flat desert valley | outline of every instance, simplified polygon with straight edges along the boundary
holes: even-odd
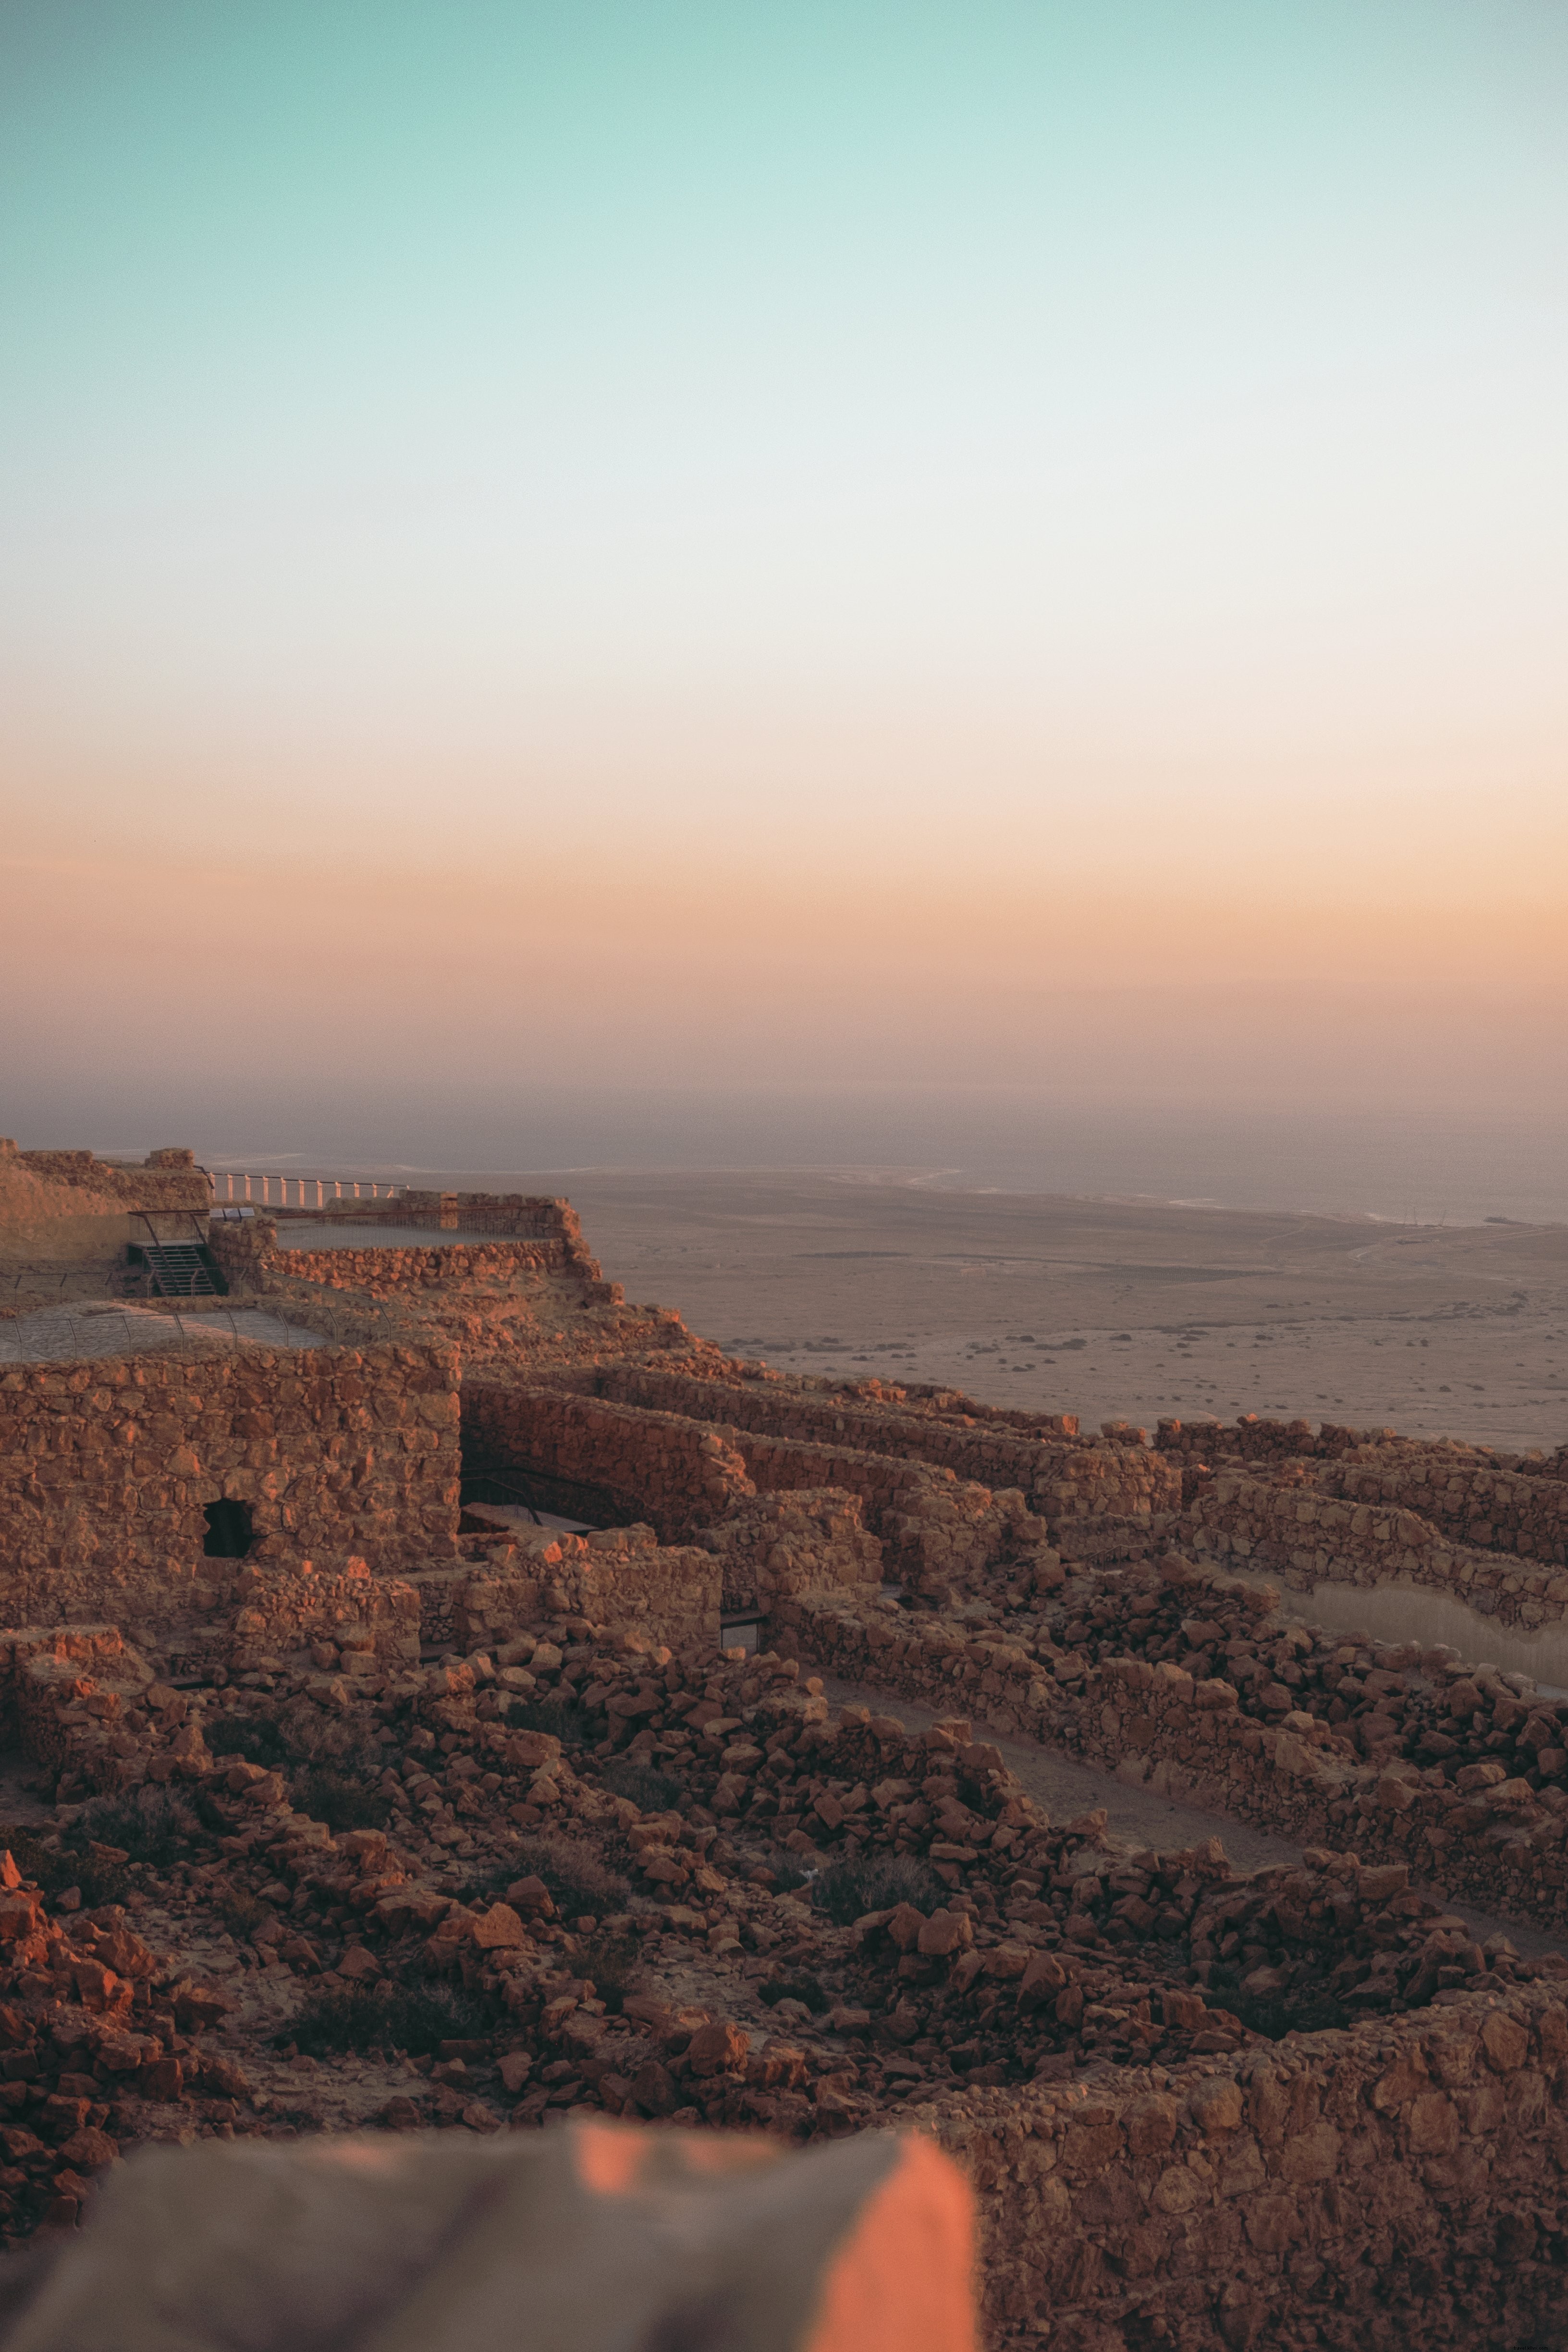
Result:
[[[942,1190],[881,1171],[570,1171],[506,1181],[571,1197],[607,1276],[625,1283],[628,1297],[677,1307],[693,1329],[783,1370],[959,1385],[982,1401],[1016,1408],[1077,1412],[1087,1429],[1114,1419],[1152,1426],[1161,1415],[1301,1414],[1525,1450],[1568,1441],[1568,1224],[1395,1225],[1364,1218],[1184,1207],[1154,1202]]]

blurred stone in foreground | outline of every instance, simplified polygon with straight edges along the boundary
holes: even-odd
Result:
[[[17,2261],[0,2273],[0,2352],[465,2352],[548,2347],[551,2352],[973,2352],[971,2196],[960,2173],[931,2144],[915,2137],[872,2133],[797,2155],[761,2138],[634,2127],[597,2119],[554,2133],[479,2140],[466,2134],[329,2137],[286,2146],[238,2143],[145,2152],[114,2174],[88,2228],[56,2252]]]

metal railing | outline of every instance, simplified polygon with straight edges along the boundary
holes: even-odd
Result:
[[[362,1199],[389,1201],[401,1197],[398,1186],[384,1181],[356,1180],[288,1174],[205,1171],[216,1202],[303,1209],[325,1207],[329,1202]]]

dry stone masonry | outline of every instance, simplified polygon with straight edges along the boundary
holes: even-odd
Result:
[[[309,1251],[285,1249],[264,1217],[214,1225],[235,1312],[263,1305],[320,1342],[17,1363],[0,1373],[0,1699],[18,1767],[0,1828],[0,2231],[13,2248],[75,2231],[130,2148],[216,2138],[290,2150],[305,2136],[439,2128],[476,2149],[569,2116],[829,2147],[893,2126],[951,2155],[974,2191],[985,2342],[1105,2352],[1563,2345],[1568,2210],[1568,1701],[1451,1649],[1324,1631],[1293,1615],[1287,1596],[1321,1580],[1445,1590],[1526,1629],[1563,1615],[1568,1456],[1524,1460],[1305,1423],[1163,1423],[1156,1434],[984,1409],[952,1391],[784,1377],[737,1360],[605,1281],[565,1204],[461,1195],[474,1237],[413,1248],[374,1231],[447,1211],[438,1194],[350,1217]],[[1213,1816],[1214,1833],[1170,1850],[1112,1834],[1101,1805],[1054,1821],[1008,1769],[997,1740],[1021,1741]],[[123,1188],[199,1178],[176,1154],[129,1172],[57,1153],[16,1169],[36,1234],[53,1202],[79,1267],[82,1219],[121,1217]],[[1284,1837],[1294,1859],[1244,1874],[1225,1854],[1226,1818]],[[214,1506],[244,1506],[247,1541],[209,1547]],[[830,1706],[828,1674],[876,1696]]]

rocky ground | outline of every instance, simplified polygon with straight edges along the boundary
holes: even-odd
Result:
[[[1216,1835],[1164,1853],[1111,1833],[1102,1807],[1056,1822],[971,1724],[830,1703],[795,1658],[680,1655],[567,1620],[488,1652],[388,1675],[324,1652],[179,1688],[130,1666],[111,1717],[131,1786],[105,1796],[47,1771],[5,1790],[12,1812],[0,1916],[0,2141],[6,2239],[75,2220],[104,2167],[138,2141],[440,2123],[482,2133],[542,2126],[578,2105],[685,2124],[743,2125],[805,2141],[998,2085],[1078,2085],[1125,2066],[1152,2070],[1436,2002],[1568,1968],[1561,1956],[1477,1936],[1405,1874],[1319,1850],[1238,1876]]]

